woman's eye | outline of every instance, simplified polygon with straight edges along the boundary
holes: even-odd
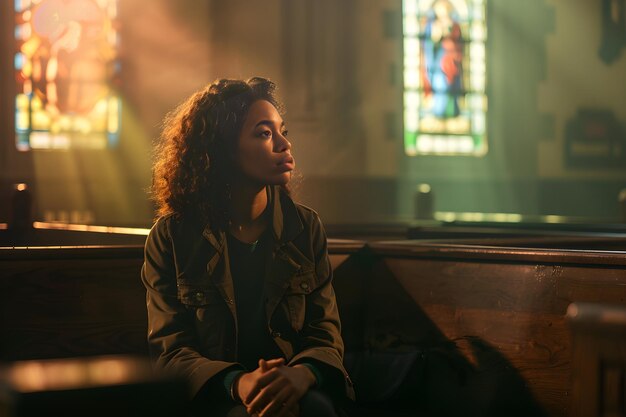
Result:
[[[272,132],[269,130],[264,131],[260,132],[260,136],[268,138],[272,136]]]
[[[290,131],[286,130],[281,133],[283,135],[281,136],[287,137],[289,132]]]

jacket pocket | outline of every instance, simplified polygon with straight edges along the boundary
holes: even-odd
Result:
[[[187,284],[178,283],[178,299],[186,307],[193,317],[193,324],[200,349],[203,354],[207,354],[221,348],[224,341],[225,322],[224,318],[229,316],[229,312],[224,308],[224,303],[217,289],[209,285]]]
[[[312,292],[316,286],[316,277],[313,271],[309,271],[297,275],[293,277],[287,290],[285,296],[289,312],[290,319],[290,323],[293,329],[297,332],[303,329],[306,315],[306,296]]]

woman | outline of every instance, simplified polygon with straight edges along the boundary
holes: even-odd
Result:
[[[249,80],[219,80],[193,95],[166,118],[154,168],[153,192],[159,216],[147,240],[142,278],[147,290],[148,334],[149,347],[158,367],[182,373],[192,385],[194,413],[205,415],[316,416],[335,416],[331,400],[353,395],[350,381],[342,364],[343,347],[324,230],[315,211],[291,201],[287,186],[295,165],[274,84],[266,79],[256,77]]]

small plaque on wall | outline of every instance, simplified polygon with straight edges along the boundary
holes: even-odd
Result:
[[[565,134],[565,159],[567,168],[619,168],[626,169],[626,140],[624,130],[612,112],[608,110],[596,109],[580,109],[574,118],[567,123]]]

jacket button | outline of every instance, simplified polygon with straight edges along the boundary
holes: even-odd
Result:
[[[226,300],[227,303],[232,305],[234,303],[233,299],[229,298]]]
[[[203,299],[203,293],[201,292],[196,292],[195,295],[195,299],[198,301],[202,301]]]
[[[300,285],[302,289],[307,290],[308,290],[309,286],[307,282],[302,282]]]
[[[273,336],[271,337],[277,338],[281,337],[281,333],[277,331],[272,331],[271,335]]]

